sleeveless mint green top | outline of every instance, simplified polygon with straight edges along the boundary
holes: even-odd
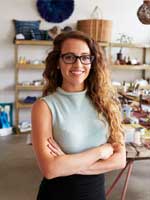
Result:
[[[47,104],[52,114],[53,132],[53,136],[55,140],[60,146],[62,150],[66,153],[78,153],[103,144],[107,142],[109,135],[109,127],[107,122],[104,116],[98,117],[98,113],[92,104],[90,100],[86,94],[86,90],[79,92],[67,92],[62,89],[59,86],[55,92],[47,96],[42,98]]]

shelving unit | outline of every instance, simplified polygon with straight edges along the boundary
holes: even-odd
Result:
[[[137,43],[133,44],[123,43],[125,44],[121,43],[123,44],[117,43],[110,43],[109,46],[110,50],[109,51],[109,60],[111,67],[112,71],[113,69],[124,70],[141,70],[142,72],[142,78],[145,79],[145,72],[146,70],[150,70],[150,65],[144,63],[146,63],[146,53],[147,49],[150,49],[150,45],[145,44],[145,45]],[[142,58],[141,63],[143,64],[137,65],[132,65],[130,64],[131,65],[124,64],[126,65],[121,64],[121,65],[119,64],[115,65],[117,64],[112,64],[111,55],[112,49],[114,48],[122,48],[137,49],[141,49],[142,51]]]
[[[141,70],[142,72],[142,77],[145,78],[145,72],[146,70],[150,70],[150,65],[145,64],[146,62],[146,52],[149,47],[150,50],[150,45],[135,44],[131,44],[109,43],[102,42],[98,44],[101,46],[106,50],[109,63],[111,70],[115,69],[120,70]],[[15,43],[15,123],[16,127],[18,127],[20,118],[19,115],[19,111],[22,109],[31,109],[32,105],[33,104],[26,104],[21,101],[19,97],[19,93],[25,91],[27,92],[32,91],[42,91],[43,86],[42,85],[38,86],[30,85],[23,85],[19,83],[19,71],[24,69],[25,73],[28,70],[41,70],[43,71],[45,67],[45,64],[21,64],[18,62],[19,58],[19,46],[26,46],[24,45],[33,46],[38,46],[36,47],[43,46],[47,46],[51,47],[52,45],[52,41],[25,40],[16,40]],[[113,48],[132,48],[134,52],[134,48],[137,49],[141,49],[142,51],[142,63],[144,64],[138,65],[116,65],[112,63],[111,56]]]
[[[19,47],[22,46],[26,45],[31,46],[38,46],[36,47],[43,46],[52,46],[52,42],[50,41],[27,40],[16,40],[15,43],[15,126],[18,127],[19,123],[19,119],[20,119],[19,115],[20,109],[30,109],[32,108],[32,104],[28,103],[29,104],[24,103],[20,100],[19,93],[25,91],[42,91],[43,86],[42,85],[38,86],[32,85],[24,85],[19,83],[19,74],[20,70],[24,70],[25,73],[28,70],[44,70],[45,64],[20,64],[19,61]],[[17,128],[17,133],[19,133],[18,129]]]

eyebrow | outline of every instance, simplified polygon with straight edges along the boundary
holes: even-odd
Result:
[[[90,55],[92,53],[88,52],[90,53],[87,52],[83,52],[85,53],[81,53],[81,55]],[[65,53],[62,54],[70,54],[77,55],[73,52],[67,52]]]

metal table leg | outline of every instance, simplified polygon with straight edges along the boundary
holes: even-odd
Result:
[[[129,180],[129,178],[130,178],[133,166],[133,162],[135,161],[131,160],[130,160],[128,164],[128,171],[125,182],[124,187],[122,193],[121,200],[125,200],[126,193]]]
[[[126,165],[125,168],[124,167],[115,179],[110,187],[107,191],[106,193],[106,197],[110,197],[109,196],[118,182],[122,176],[125,170],[128,168],[128,170],[125,182],[122,193],[121,198],[121,200],[125,200],[126,192],[127,192],[127,188],[130,176],[131,176],[132,168],[133,168],[133,164],[134,160],[129,160]]]
[[[122,176],[124,172],[128,166],[129,165],[129,161],[128,161],[125,167],[126,168],[123,168],[119,174],[117,176],[110,187],[107,191],[106,193],[106,197],[108,197],[111,193],[118,182],[119,180]]]

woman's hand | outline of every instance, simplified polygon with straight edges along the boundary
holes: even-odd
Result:
[[[100,149],[100,159],[105,160],[107,159],[113,154],[114,150],[113,146],[109,143],[107,143],[100,146],[101,151]]]
[[[65,155],[65,154],[61,149],[57,143],[56,144],[55,140],[53,140],[50,136],[50,139],[49,137],[47,141],[48,141],[47,147],[49,148],[50,152],[51,155],[56,156]]]
[[[116,153],[120,151],[121,147],[121,145],[117,143],[113,143],[112,145],[114,150],[115,153],[116,151]]]
[[[110,144],[111,143],[107,143],[100,146],[100,159],[102,160],[106,160],[111,156],[112,156],[114,152],[114,148],[115,146],[115,150],[117,150],[118,146],[114,144],[114,146]],[[78,172],[76,173],[78,174],[87,175],[91,174],[92,170],[91,172],[91,167],[89,167],[89,168],[81,170]]]

